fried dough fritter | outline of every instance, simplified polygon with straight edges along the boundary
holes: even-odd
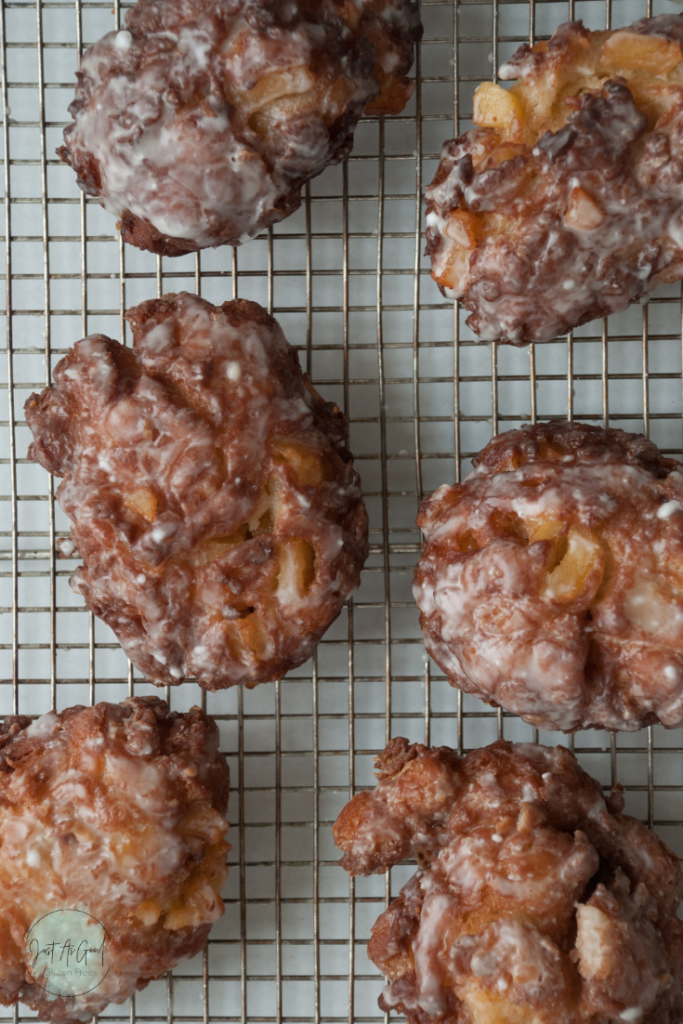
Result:
[[[80,341],[55,368],[56,387],[29,398],[25,413],[34,437],[28,456],[62,479],[57,495],[84,563],[71,579],[71,586],[116,633],[128,657],[147,678],[158,684],[177,684],[190,675],[209,690],[275,679],[306,660],[357,584],[368,550],[368,521],[351,455],[343,446],[345,419],[336,406],[323,402],[301,373],[297,356],[276,321],[255,303],[237,300],[218,306],[184,292],[144,303],[126,314],[135,334],[133,351],[98,334]]]
[[[600,785],[581,769],[568,749],[500,741],[460,758],[450,747],[430,748],[396,737],[378,758],[376,790],[358,793],[341,812],[334,826],[335,843],[345,852],[340,864],[353,875],[381,872],[407,858],[416,857],[419,870],[373,926],[367,954],[389,980],[379,1000],[381,1010],[402,1012],[411,1024],[676,1024],[683,1013],[683,923],[675,916],[683,890],[683,876],[676,856],[643,823],[622,814],[623,797],[619,786],[605,802]]]
[[[441,486],[423,505],[418,520],[427,541],[415,573],[413,590],[427,649],[456,687],[515,713],[538,728],[568,731],[587,727],[632,731],[659,722],[669,729],[683,724],[683,466],[662,456],[654,444],[640,435],[553,420],[496,436],[475,460],[475,468],[462,484]]]
[[[162,255],[173,256],[224,244],[236,245],[299,209],[303,184],[349,154],[356,126],[363,113],[400,113],[411,96],[415,84],[406,78],[421,29],[416,6],[411,0],[225,0],[138,0],[121,31],[109,33],[84,53],[77,76],[76,97],[69,110],[75,122],[64,130],[65,145],[56,152],[75,169],[79,186],[118,218],[124,241]]]
[[[196,706],[185,714],[169,712],[166,703],[155,697],[131,697],[118,704],[101,703],[91,708],[77,706],[32,720],[24,716],[8,717],[0,727],[0,1004],[9,1005],[21,1000],[38,1013],[41,1020],[63,1023],[88,1020],[111,1002],[122,1003],[137,990],[202,949],[214,921],[224,912],[220,891],[227,877],[226,844],[229,774],[225,756],[218,752],[218,726]],[[107,974],[94,990],[69,997],[50,995],[29,973],[28,930],[43,915],[68,909],[89,913],[106,929],[104,958]]]
[[[479,127],[444,145],[437,174],[427,192],[427,252],[432,258],[432,275],[446,297],[460,299],[471,314],[466,322],[480,338],[520,345],[553,338],[591,320],[623,310],[659,285],[683,278],[683,61],[683,15],[663,15],[635,22],[629,29],[590,32],[580,21],[559,26],[550,40],[522,46],[500,70],[501,79],[518,81],[509,91],[493,83],[482,84],[475,93],[473,119]]]

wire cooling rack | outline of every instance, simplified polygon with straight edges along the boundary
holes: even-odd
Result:
[[[51,708],[158,691],[135,678],[112,633],[86,611],[67,583],[77,562],[58,559],[54,541],[69,530],[46,472],[25,460],[29,438],[22,407],[30,392],[48,384],[53,363],[86,332],[125,338],[124,308],[158,294],[187,288],[217,303],[235,296],[253,298],[274,311],[321,392],[345,408],[371,520],[371,553],[360,589],[320,644],[315,660],[278,683],[206,696],[190,683],[167,694],[176,710],[201,702],[218,719],[231,767],[231,874],[224,893],[226,909],[203,954],[103,1016],[116,1021],[376,1021],[382,981],[364,953],[371,924],[414,869],[403,865],[385,876],[349,881],[337,864],[329,826],[352,793],[373,783],[372,757],[392,735],[469,749],[497,738],[532,739],[533,731],[518,720],[456,693],[424,655],[410,584],[421,540],[413,522],[421,496],[460,476],[493,433],[538,417],[562,416],[647,431],[666,453],[682,455],[681,286],[662,288],[650,302],[553,342],[521,350],[475,343],[456,307],[442,300],[422,257],[421,196],[435,169],[442,141],[471,126],[471,93],[524,40],[546,36],[562,21],[580,16],[590,28],[625,25],[646,14],[680,10],[671,3],[636,0],[548,2],[421,0],[425,35],[416,61],[417,90],[403,115],[361,122],[352,157],[311,183],[299,213],[237,251],[225,249],[164,261],[121,244],[110,217],[77,190],[73,172],[54,157],[72,96],[79,51],[122,22],[125,6],[115,1],[9,0],[2,5],[2,86],[4,169],[6,387],[0,413],[0,712],[43,713]],[[608,787],[617,777],[627,788],[627,810],[650,823],[678,853],[683,852],[683,732],[655,728],[624,736],[584,731],[570,740],[584,766]],[[22,1008],[2,1011],[6,1020],[32,1017]],[[541,742],[563,741],[559,735],[540,734]]]

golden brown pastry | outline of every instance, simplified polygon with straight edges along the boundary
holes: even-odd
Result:
[[[670,729],[683,724],[683,466],[662,456],[654,444],[640,435],[553,420],[504,433],[494,438],[474,461],[475,468],[462,484],[442,486],[424,503],[418,518],[426,543],[417,567],[413,588],[427,649],[456,687],[513,712],[538,728],[568,731],[588,727],[633,731],[658,721]]]
[[[436,177],[427,191],[427,252],[432,258],[432,274],[445,296],[460,299],[471,314],[466,322],[481,339],[523,344],[547,340],[588,321],[623,310],[660,284],[683,278],[683,62],[683,15],[663,15],[637,22],[626,30],[590,32],[579,22],[561,25],[550,40],[522,46],[498,74],[504,80],[518,80],[510,90],[485,82],[475,93],[473,118],[478,127],[445,144]]]
[[[582,770],[569,750],[501,741],[460,758],[450,747],[428,748],[397,737],[377,759],[378,783],[374,791],[359,793],[341,812],[334,827],[335,842],[344,852],[341,864],[353,875],[380,872],[408,857],[416,857],[419,869],[373,927],[367,954],[388,979],[379,1001],[381,1010],[402,1012],[412,1024],[666,1024],[678,1024],[683,1013],[683,924],[676,915],[683,888],[679,859],[642,823],[621,813],[624,800],[619,786],[605,802],[600,785]]]
[[[69,110],[75,122],[66,128],[59,155],[76,170],[79,186],[119,220],[124,241],[163,255],[173,256],[223,244],[236,245],[292,213],[300,204],[303,184],[350,153],[355,128],[364,111],[376,114],[401,112],[415,85],[405,77],[412,64],[414,43],[422,33],[416,6],[411,0],[225,0],[138,0],[121,31],[109,33],[83,54],[75,99]]]
[[[185,714],[170,711],[157,697],[135,698],[49,713],[33,721],[23,716],[8,717],[0,727],[0,1002],[6,1006],[22,1000],[46,1022],[88,1021],[112,1002],[120,1004],[151,981],[202,949],[214,921],[224,912],[220,892],[226,880],[228,772],[215,723],[196,706]],[[81,914],[105,948],[85,957],[79,925],[61,926]],[[33,935],[42,935],[39,949],[32,941]],[[49,941],[58,945],[51,955]]]
[[[301,372],[297,355],[275,320],[256,304],[241,299],[218,306],[183,292],[141,304],[126,315],[135,335],[133,351],[98,334],[81,340],[55,368],[56,387],[29,398],[25,413],[34,438],[28,455],[63,480],[56,495],[72,523],[73,538],[84,561],[70,582],[92,610],[113,628],[130,660],[154,683],[177,684],[190,675],[209,690],[275,679],[306,660],[358,581],[368,550],[366,513],[351,455],[343,446],[345,419],[336,406],[323,402]]]

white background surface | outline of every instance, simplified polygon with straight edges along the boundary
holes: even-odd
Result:
[[[370,513],[372,550],[360,590],[321,643],[316,660],[276,684],[206,696],[206,709],[218,717],[231,768],[231,875],[225,890],[226,914],[213,929],[208,953],[137,995],[134,1006],[110,1007],[105,1016],[118,1019],[360,1021],[382,1018],[375,1003],[383,982],[364,954],[370,928],[389,892],[384,876],[350,882],[337,864],[329,825],[355,788],[372,784],[372,756],[391,734],[471,749],[498,736],[531,739],[532,729],[450,689],[436,666],[426,664],[410,585],[420,539],[414,523],[420,496],[461,472],[494,432],[530,418],[567,415],[648,432],[667,453],[681,455],[681,286],[661,290],[648,305],[579,330],[574,337],[524,350],[475,345],[460,316],[459,342],[454,342],[454,314],[428,276],[416,227],[418,170],[425,185],[432,179],[441,143],[454,135],[454,110],[459,103],[460,131],[470,126],[472,92],[531,32],[544,36],[571,14],[568,3],[457,3],[458,43],[454,47],[454,8],[450,0],[423,0],[422,86],[403,116],[360,124],[352,159],[313,181],[303,208],[271,233],[234,251],[227,249],[166,261],[119,244],[112,218],[78,192],[73,172],[54,157],[71,99],[79,49],[112,28],[124,11],[105,3],[22,2],[3,4],[10,214],[9,233],[11,320],[2,315],[0,373],[13,372],[17,502],[13,502],[9,389],[0,392],[0,712],[43,713],[51,708],[157,691],[134,678],[112,632],[89,615],[67,584],[76,562],[53,557],[53,539],[68,531],[44,470],[25,461],[29,438],[22,411],[28,394],[45,386],[50,366],[84,333],[100,331],[121,339],[121,308],[168,291],[188,289],[218,303],[236,294],[268,304],[270,279],[274,310],[321,393],[347,409],[351,438]],[[627,810],[651,822],[678,853],[683,852],[683,733],[656,728],[612,739],[607,733],[581,732],[573,741],[582,764],[608,786],[615,776],[627,786]],[[591,28],[626,25],[647,12],[640,0],[586,1],[571,5]],[[171,706],[182,711],[203,698],[195,685],[185,684],[170,693]],[[413,869],[408,865],[391,871],[390,890],[395,894]],[[654,13],[681,10],[665,0],[655,0]],[[541,734],[542,742],[560,742],[562,736]]]

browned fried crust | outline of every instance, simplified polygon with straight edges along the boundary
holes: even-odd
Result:
[[[156,683],[175,684],[190,674],[209,689],[273,679],[306,660],[356,584],[367,553],[367,516],[360,494],[360,482],[344,443],[345,419],[337,407],[322,400],[301,373],[296,352],[286,341],[276,321],[256,304],[240,299],[218,307],[184,292],[144,303],[127,313],[134,334],[134,350],[98,335],[80,342],[54,370],[58,387],[30,397],[25,410],[34,438],[28,455],[63,480],[57,494],[73,525],[73,535],[84,563],[72,579],[72,586],[114,630],[135,666]]]
[[[367,114],[399,114],[412,94],[415,85],[407,76],[422,28],[411,0],[374,0],[359,7],[349,0],[303,0],[292,6],[263,0],[173,0],[140,0],[125,18],[133,39],[132,48],[122,49],[111,45],[112,33],[84,54],[71,113],[75,123],[67,127],[58,155],[76,171],[78,186],[118,214],[121,233],[126,242],[161,255],[176,256],[223,244],[239,245],[243,238],[283,219],[300,207],[302,186],[329,164],[343,161],[352,148],[355,129],[365,107]],[[237,210],[243,199],[224,182],[207,185],[207,193],[221,192],[220,213],[210,212],[211,226],[179,238],[156,228],[153,214],[127,208],[109,189],[106,172],[113,151],[127,163],[131,154],[114,138],[121,126],[140,117],[136,103],[114,104],[105,92],[108,81],[125,75],[132,82],[153,71],[159,96],[176,93],[178,137],[191,134],[193,141],[177,154],[180,167],[207,152],[218,116],[227,118],[225,161],[231,137],[251,166],[258,163],[263,180],[263,196],[252,198],[250,214]],[[144,163],[155,168],[158,185],[168,190],[166,201],[171,208],[186,201],[193,190],[180,175],[174,187],[175,170],[150,136]],[[209,31],[213,52],[186,68],[169,43],[184,31]],[[307,63],[311,84],[303,93],[296,83],[277,109],[283,92],[263,85],[270,73],[273,82],[282,69],[297,71]],[[226,58],[240,31],[249,42],[248,68],[226,73]],[[97,103],[111,121],[104,149],[92,138],[94,131],[84,120]],[[273,64],[270,49],[298,47],[300,58]],[[161,122],[159,109],[152,115],[147,108],[138,125],[140,135]],[[263,66],[249,72],[259,45],[264,51]],[[252,91],[261,87],[264,101],[255,109]],[[199,126],[206,114],[211,117],[211,130]],[[322,153],[319,136],[323,129],[327,139]],[[137,100],[146,104],[145,83]],[[144,204],[144,196],[133,195],[136,202]]]
[[[553,420],[496,436],[474,461],[475,469],[463,484],[441,487],[424,503],[417,522],[425,533],[425,546],[415,574],[414,588],[427,649],[447,674],[452,684],[517,714],[538,727],[568,731],[588,727],[630,730],[659,721],[670,728],[683,723],[683,472],[679,463],[662,455],[654,444],[640,435]]]
[[[180,256],[201,250],[202,246],[189,239],[182,239],[162,234],[145,218],[137,216],[125,208],[119,219],[118,226],[124,241],[140,249],[150,251],[158,255],[170,257]],[[297,185],[290,193],[274,204],[269,223],[276,223],[294,213],[301,205],[301,193],[302,185]],[[80,177],[78,183],[89,195],[98,195],[100,190],[96,188],[85,187]],[[57,152],[64,161],[69,163],[67,147],[60,147]],[[238,240],[233,238],[232,243],[236,245]]]
[[[335,842],[344,852],[341,864],[352,874],[378,873],[406,858],[415,857],[420,868],[374,925],[367,954],[390,981],[379,1000],[381,1010],[402,1012],[412,1024],[506,1024],[533,1021],[545,1024],[621,1024],[621,1013],[638,1004],[647,1024],[676,1024],[683,1009],[683,927],[675,915],[683,890],[683,876],[676,856],[640,822],[622,814],[623,798],[619,786],[605,804],[600,785],[582,770],[569,750],[501,741],[461,757],[448,748],[430,748],[399,738],[392,740],[377,761],[379,781],[374,791],[359,793],[341,812],[334,827]]]
[[[560,420],[552,420],[532,425],[528,423],[516,430],[496,435],[473,460],[473,467],[484,467],[487,474],[511,471],[527,463],[552,460],[557,461],[577,462],[582,465],[623,464],[638,467],[657,479],[664,479],[681,465],[677,460],[664,456],[653,442],[643,435],[612,428],[602,428],[577,422],[570,423]]]
[[[621,311],[660,284],[680,279],[683,272],[683,249],[678,225],[683,213],[680,197],[683,126],[683,17],[678,14],[640,20],[626,30],[589,32],[580,21],[559,26],[550,41],[522,46],[501,70],[501,78],[518,80],[509,93],[488,84],[481,89],[498,89],[497,95],[478,91],[474,105],[475,129],[444,145],[437,174],[427,192],[427,250],[435,279],[446,296],[460,299],[471,314],[466,322],[480,338],[519,345],[551,339],[589,321]]]
[[[88,1020],[111,1002],[121,1002],[181,961],[199,953],[213,922],[223,911],[218,893],[227,875],[225,867],[229,774],[225,756],[218,751],[218,726],[196,706],[185,714],[169,711],[166,703],[155,697],[132,697],[119,704],[102,703],[90,708],[77,706],[42,717],[33,728],[27,716],[9,716],[0,727],[0,837],[3,853],[0,865],[0,1002],[6,1006],[22,1000],[43,1019],[61,1024]],[[76,997],[50,997],[26,971],[25,935],[35,919],[62,909],[77,909],[91,914],[106,929],[105,960],[108,972],[97,988]]]

